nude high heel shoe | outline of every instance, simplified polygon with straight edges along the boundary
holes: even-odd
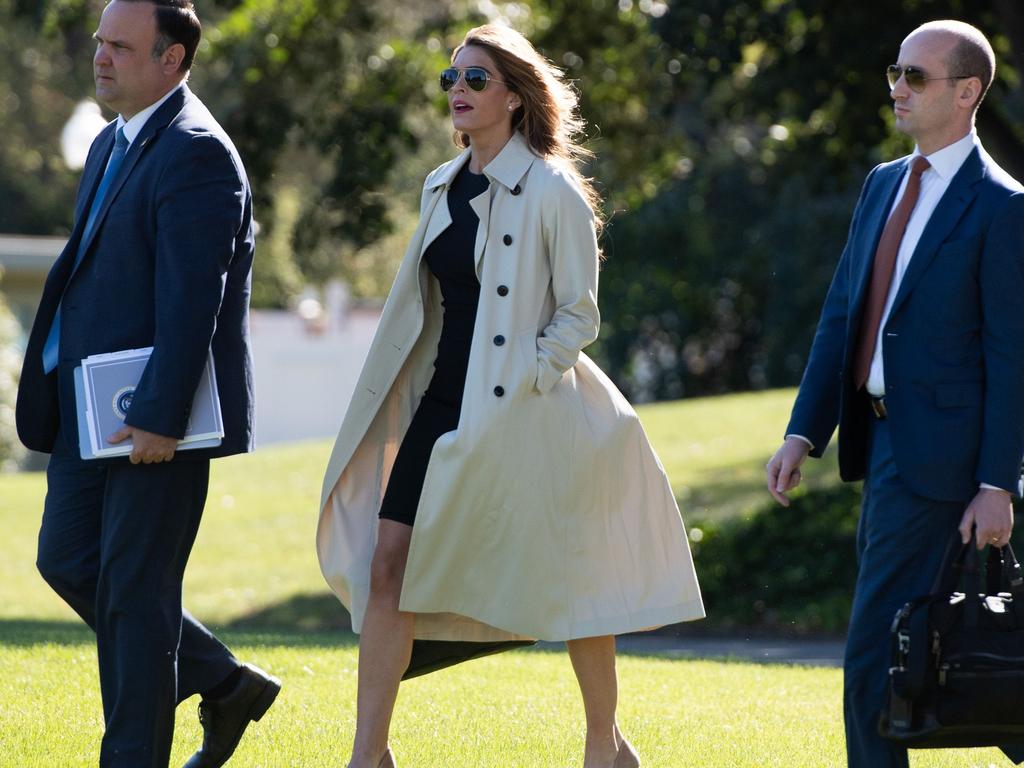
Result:
[[[638,756],[631,744],[627,741],[623,740],[620,746],[614,763],[612,768],[640,768],[641,764]]]
[[[380,762],[378,768],[397,768],[392,751],[388,747]]]

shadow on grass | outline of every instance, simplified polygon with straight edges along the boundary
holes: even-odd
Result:
[[[211,629],[229,646],[240,647],[282,646],[297,648],[324,648],[351,647],[357,645],[357,637],[349,631],[310,631],[280,627],[252,628],[241,630],[227,626],[209,625]],[[82,623],[70,621],[18,619],[1,619],[0,624],[0,647],[32,647],[46,645],[71,646],[93,646],[95,641],[92,631]]]
[[[350,617],[332,594],[300,594],[224,623],[212,623],[208,625],[230,647],[250,647],[282,646],[292,648],[348,648],[357,645],[359,639],[351,631]],[[82,622],[66,620],[40,620],[28,618],[0,619],[0,648],[26,648],[47,645],[93,647],[95,640],[92,631]],[[630,642],[627,637],[620,642],[619,655],[633,657],[664,657],[664,652],[687,638],[704,634],[698,624],[682,624],[639,635],[656,644]],[[529,651],[543,653],[565,653],[565,643],[552,643],[534,645]]]
[[[357,638],[351,631],[350,617],[332,594],[300,594],[224,623],[211,622],[207,625],[230,645],[260,646],[265,645],[283,645],[292,647],[349,646],[356,644]],[[23,647],[51,644],[67,646],[94,644],[94,634],[83,622],[64,620],[40,620],[29,618],[0,619],[0,646]]]
[[[285,600],[265,606],[257,610],[234,619],[225,625],[229,630],[258,631],[270,628],[304,632],[333,633],[342,632],[351,633],[351,620],[349,614],[332,593],[305,593],[292,596]]]
[[[211,627],[229,647],[235,649],[252,649],[280,647],[294,649],[335,649],[356,647],[358,637],[347,631],[309,631],[281,628],[235,629],[230,626]],[[6,648],[34,648],[50,645],[65,647],[80,647],[83,651],[94,647],[94,634],[82,623],[56,620],[2,619],[0,623],[0,655]],[[663,651],[624,646],[620,645],[617,652],[619,657],[681,661],[696,661],[702,658],[700,654],[680,656],[667,654]],[[516,650],[532,654],[555,655],[566,655],[565,643],[546,642]],[[723,664],[748,664],[752,663],[779,664],[779,660],[754,660],[743,655],[725,656],[714,654],[710,660]]]
[[[26,647],[52,644],[66,646],[94,644],[94,634],[84,623],[74,621],[19,619],[2,619],[0,623],[0,646],[13,647]]]

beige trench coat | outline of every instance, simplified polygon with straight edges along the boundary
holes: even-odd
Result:
[[[416,613],[416,638],[437,640],[500,641],[532,638],[554,640],[622,633],[703,617],[703,607],[684,529],[668,480],[631,406],[581,349],[596,339],[598,254],[592,215],[573,179],[554,164],[534,155],[518,132],[484,170],[491,187],[470,202],[479,219],[474,258],[481,289],[459,426],[437,440],[430,458],[414,527],[399,607]],[[354,631],[360,630],[366,605],[380,504],[399,445],[432,374],[442,320],[439,286],[421,255],[450,221],[445,190],[469,156],[468,150],[428,175],[424,187],[420,222],[396,278],[335,445],[324,480],[317,544],[323,576],[352,615]]]

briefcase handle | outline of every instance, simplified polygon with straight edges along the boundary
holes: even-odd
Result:
[[[966,544],[961,544],[958,550],[955,546],[950,546],[937,580],[938,584],[933,594],[947,595],[953,593],[962,579],[964,594],[964,622],[966,627],[973,628],[978,626],[983,597],[981,590],[980,560],[977,548],[972,540]],[[1024,626],[1024,580],[1020,564],[1017,560],[1011,546],[1008,544],[1001,548],[989,546],[987,556],[986,595],[995,595],[1006,590],[1011,593],[1014,613],[1020,626]],[[948,557],[955,552],[951,563]]]
[[[958,532],[950,541],[931,590],[930,594],[949,594],[956,590],[964,575],[981,572],[977,550],[972,541],[967,544],[961,544]],[[1000,548],[988,545],[986,589],[988,594],[996,594],[1001,591],[1008,591],[1015,595],[1019,594],[1024,595],[1024,575],[1011,545],[1008,543]]]
[[[987,594],[996,594],[1000,592],[1009,592],[1015,596],[1019,594],[1024,596],[1024,578],[1021,567],[1009,543],[1001,548],[989,547],[987,568],[986,569]]]
[[[961,543],[959,532],[954,535],[950,540],[940,568],[935,578],[930,594],[935,595],[948,595],[954,592],[964,579],[972,573],[977,574],[979,570],[977,551],[972,542],[965,544]]]
[[[998,558],[1001,567],[997,570],[994,566],[990,565],[990,574],[998,573],[1001,578],[1001,583],[995,591],[989,590],[990,594],[1000,591],[1009,591],[1012,597],[1012,607],[1018,626],[1024,628],[1024,575],[1020,564],[1017,560],[1011,547],[1008,542],[1003,548],[990,547],[990,564],[993,558],[993,551],[998,552]],[[989,575],[989,586],[991,587],[993,577]]]

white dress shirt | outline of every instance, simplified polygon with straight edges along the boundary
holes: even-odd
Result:
[[[932,166],[922,174],[919,198],[907,224],[898,252],[890,287],[880,323],[869,375],[866,385],[867,392],[877,398],[885,395],[883,356],[884,331],[893,302],[898,293],[901,282],[922,234],[940,200],[947,190],[951,181],[974,148],[976,135],[973,130],[961,139],[925,157]],[[889,213],[890,217],[901,198],[908,183],[910,163],[904,176]],[[921,154],[916,146],[911,159]]]
[[[122,115],[118,115],[115,132],[122,129],[128,144],[125,152],[129,149],[151,115],[183,85],[178,85],[167,93],[156,102],[141,111],[126,121]],[[104,169],[105,174],[113,154],[112,152]]]
[[[123,129],[129,148],[153,113],[176,92],[182,87],[181,83],[173,88],[157,101],[139,112],[127,121],[120,114],[117,119],[117,129]]]

